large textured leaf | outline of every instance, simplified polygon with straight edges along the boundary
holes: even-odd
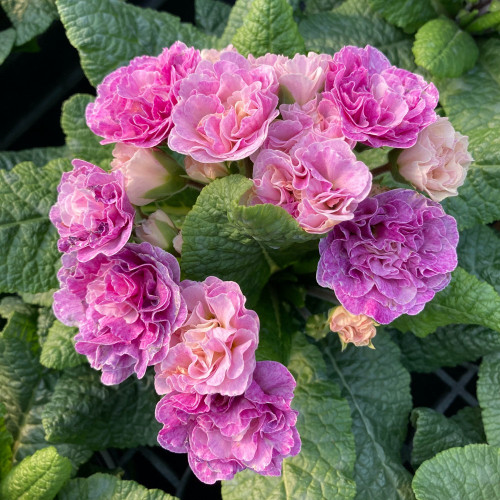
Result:
[[[5,420],[6,410],[4,405],[0,402],[0,483],[2,480],[12,467],[12,449],[13,439],[11,433],[7,429],[5,424]]]
[[[51,162],[43,168],[37,168],[33,163],[22,163],[10,171],[0,170],[0,290],[6,292],[41,292],[57,287],[56,273],[59,266],[60,255],[57,249],[57,232],[48,219],[48,212],[57,199],[57,186],[63,172],[70,167],[69,160],[60,159]]]
[[[164,48],[179,40],[202,49],[208,42],[207,36],[189,24],[181,23],[178,18],[165,12],[159,12],[130,5],[118,0],[57,0],[56,3],[69,40],[79,53],[83,70],[91,83],[96,86],[110,72],[120,66],[127,65],[132,58],[142,55],[158,55]]]
[[[494,500],[500,498],[500,448],[481,444],[474,444],[461,448],[453,448],[439,454],[432,459],[423,463],[416,473],[412,484],[417,500]]]
[[[252,181],[240,175],[232,175],[225,178],[216,180],[204,188],[191,212],[187,215],[182,229],[183,243],[181,266],[187,278],[201,280],[212,274],[224,280],[237,281],[251,304],[255,303],[259,294],[272,272],[278,269],[280,265],[289,263],[299,259],[301,252],[315,246],[317,238],[303,231],[289,214],[279,207],[267,204],[247,207],[239,205],[240,198],[252,187]],[[310,243],[300,246],[296,243]]]
[[[232,8],[230,13],[223,33],[220,40],[220,46],[224,47],[231,43],[234,36],[238,30],[243,24],[245,18],[254,0],[237,0]]]
[[[126,481],[107,474],[98,473],[86,478],[80,478],[74,479],[68,482],[59,493],[58,500],[95,500],[99,499],[112,500],[121,500],[125,499],[136,500],[176,500],[172,496],[162,491],[155,489],[149,490],[143,486],[133,481]]]
[[[284,0],[255,0],[251,5],[243,24],[234,35],[232,42],[239,52],[245,55],[252,54],[257,57],[264,55],[269,52],[293,57],[297,53],[305,53],[304,41],[293,18],[292,7]]]
[[[9,18],[16,31],[16,45],[18,46],[27,42],[37,35],[43,33],[57,17],[57,12],[54,0],[0,0],[0,4]]]
[[[66,137],[66,143],[71,157],[88,161],[103,168],[107,168],[112,157],[113,145],[100,145],[101,138],[97,136],[87,127],[85,117],[85,110],[88,104],[94,101],[94,97],[86,94],[77,94],[64,102],[62,110],[61,121],[61,125]]]
[[[9,170],[20,163],[29,161],[33,163],[38,167],[42,167],[53,159],[70,157],[66,146],[60,146],[56,147],[46,147],[27,149],[19,151],[0,151],[0,168],[2,169]]]
[[[348,0],[340,6],[329,12],[322,12],[304,18],[300,23],[299,28],[308,50],[333,54],[346,45],[354,45],[363,47],[367,44],[373,45],[382,51],[390,60],[393,64],[414,71],[415,66],[411,50],[412,39],[399,29],[389,24],[371,9],[367,0]]]
[[[479,54],[478,48],[473,38],[467,33],[461,30],[455,22],[446,18],[440,18],[429,21],[416,32],[413,48],[416,63],[429,71],[435,76],[455,78],[474,67]]]
[[[500,447],[500,352],[486,356],[482,361],[479,373],[479,378],[477,386],[477,395],[481,407],[484,427],[488,443]]]
[[[48,368],[60,370],[77,366],[86,362],[86,358],[76,352],[73,339],[77,332],[77,328],[68,327],[56,320],[48,331],[48,335],[42,347],[40,359],[41,364]]]
[[[63,485],[70,477],[72,470],[71,462],[66,458],[58,454],[56,448],[52,447],[47,447],[26,458],[17,466],[11,470],[0,486],[1,498],[5,500],[48,500],[54,498]]]
[[[14,44],[16,37],[16,33],[13,28],[9,28],[4,30],[0,31],[0,64],[2,64],[9,54]]]
[[[84,365],[65,371],[57,383],[51,401],[46,405],[42,419],[47,438],[54,443],[64,442],[83,444],[95,450],[110,447],[124,448],[142,445],[154,445],[160,426],[154,417],[155,406],[158,399],[154,390],[151,374],[140,380],[130,377],[118,386],[105,386],[100,381],[100,373]]]
[[[409,371],[422,372],[432,372],[443,366],[454,366],[466,362],[474,361],[483,356],[495,352],[500,352],[500,336],[498,332],[476,325],[451,325],[439,328],[435,332],[424,339],[417,337],[411,333],[402,334],[398,331],[392,336],[402,351],[402,362]]]
[[[316,14],[314,13],[329,11],[336,7],[337,7],[341,4],[343,0],[307,0],[303,3],[305,3],[305,14],[307,15]]]
[[[436,17],[436,11],[431,0],[421,0],[417,1],[407,0],[393,0],[389,2],[382,0],[371,0],[371,4],[375,10],[381,14],[389,23],[399,27],[404,28],[408,31],[414,31],[427,21]]]
[[[228,17],[231,11],[231,6],[228,4],[218,0],[195,0],[195,14],[196,24],[206,32],[217,36],[221,36],[226,25]]]
[[[423,462],[433,457],[438,453],[450,448],[459,447],[471,444],[484,442],[484,433],[480,425],[481,421],[480,412],[479,408],[466,408],[460,413],[453,417],[449,418],[429,408],[415,408],[412,413],[411,418],[412,423],[416,430],[413,440],[412,457],[412,465],[416,468]],[[477,423],[476,426],[471,425],[471,421],[474,417]],[[466,410],[468,418],[463,418],[464,410]]]
[[[357,489],[356,499],[408,499],[413,497],[410,486],[411,477],[402,464],[400,455],[407,428],[409,413],[412,405],[410,393],[410,376],[401,364],[399,350],[386,335],[377,335],[375,349],[349,347],[341,353],[339,340],[329,336],[331,346],[324,346],[333,378],[342,387],[342,394],[349,401],[353,422],[352,427],[356,445],[355,477]]]
[[[249,471],[241,472],[231,481],[224,482],[222,490],[224,500],[239,500],[243,498],[250,500],[279,500],[328,498],[335,499],[353,499],[355,494],[355,486],[353,480],[353,469],[355,456],[349,407],[345,399],[341,397],[339,388],[332,380],[327,379],[321,354],[316,347],[307,343],[303,335],[299,334],[294,340],[289,366],[297,381],[297,386],[292,406],[300,412],[297,426],[302,442],[301,452],[296,457],[284,459],[282,477],[264,477]]]
[[[487,328],[500,332],[500,296],[490,284],[480,280],[459,267],[452,274],[452,279],[450,285],[436,295],[432,301],[427,303],[423,311],[415,316],[404,315],[395,320],[391,325],[403,332],[410,331],[419,336],[424,336],[435,331],[437,327],[458,323],[482,325]]]

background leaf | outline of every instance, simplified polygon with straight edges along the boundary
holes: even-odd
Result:
[[[7,28],[7,29],[0,31],[0,64],[3,63],[10,53],[15,41],[16,37],[16,31],[12,28]]]
[[[228,4],[218,0],[195,0],[195,16],[196,24],[207,33],[218,36],[221,36],[226,25],[232,7]]]
[[[477,395],[481,407],[484,427],[488,443],[500,447],[500,353],[495,353],[484,357],[479,370],[479,377],[477,385]]]
[[[371,0],[372,7],[378,12],[390,23],[394,25],[405,29],[410,32],[413,32],[423,24],[437,16],[436,11],[431,0],[420,0],[416,1],[400,0],[393,0],[389,2],[382,0]]]
[[[42,167],[52,160],[59,158],[66,158],[70,156],[66,146],[59,146],[55,147],[48,147],[34,148],[17,151],[0,151],[0,168],[2,169],[9,170],[20,163],[29,161],[33,163],[38,167]]]
[[[41,364],[45,367],[60,370],[77,366],[86,362],[86,358],[76,352],[73,339],[78,330],[78,328],[68,327],[56,320],[48,331],[48,336],[42,347],[40,359]]]
[[[12,449],[13,439],[11,433],[7,429],[5,424],[5,420],[6,410],[4,405],[0,402],[0,483],[12,467]]]

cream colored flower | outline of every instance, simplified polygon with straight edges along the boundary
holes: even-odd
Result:
[[[356,347],[365,346],[374,348],[371,341],[375,336],[377,323],[371,318],[363,314],[357,315],[352,314],[346,310],[343,306],[339,306],[331,310],[329,317],[331,331],[338,333],[342,346],[342,351],[346,347],[348,343],[353,343]]]
[[[191,156],[186,156],[184,162],[187,175],[194,180],[203,183],[208,183],[217,178],[223,177],[229,174],[228,170],[223,162],[213,163],[204,163],[196,161]]]

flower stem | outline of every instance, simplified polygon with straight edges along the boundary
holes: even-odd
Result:
[[[205,184],[200,183],[193,180],[189,180],[187,183],[187,186],[195,189],[199,191],[201,191],[205,186]]]
[[[391,165],[389,162],[381,166],[375,168],[370,171],[373,177],[375,177],[391,170]]]

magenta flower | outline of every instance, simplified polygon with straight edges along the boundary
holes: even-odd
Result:
[[[334,55],[326,80],[324,98],[332,101],[339,106],[342,119],[342,129],[345,136],[353,140],[362,142],[373,147],[389,146],[399,148],[407,148],[415,144],[419,132],[438,118],[434,110],[438,101],[438,91],[432,83],[428,84],[421,76],[391,65],[388,59],[379,51],[368,45],[363,49],[351,46],[345,47]]]
[[[367,166],[356,159],[348,144],[341,139],[332,139],[314,143],[314,136],[306,136],[293,149],[290,156],[282,152],[269,149],[262,150],[255,161],[253,175],[256,197],[252,203],[271,203],[282,207],[296,219],[302,228],[311,233],[321,234],[327,232],[335,225],[343,221],[351,219],[358,203],[367,197],[371,188],[372,177]]]
[[[123,175],[119,172],[107,173],[100,168],[82,160],[73,160],[74,171],[64,173],[58,188],[58,202],[50,209],[49,218],[59,232],[58,248],[63,254],[76,251],[78,260],[84,262],[90,260],[100,253],[110,256],[118,252],[127,242],[131,234],[135,213],[125,193],[124,180]]]
[[[278,84],[274,70],[269,66],[252,67],[249,61],[236,52],[227,51],[220,54],[220,60],[214,62],[203,60],[192,75],[188,76],[181,84],[179,93],[180,99],[172,115],[174,126],[169,137],[169,147],[173,150],[192,157],[199,162],[208,163],[237,160],[247,157],[259,147],[266,137],[269,125],[278,114],[276,107],[278,103]]]
[[[181,326],[186,317],[186,305],[179,288],[180,270],[177,261],[172,255],[148,243],[126,245],[119,253],[109,257],[101,254],[88,262],[79,262],[72,253],[63,256],[63,266],[58,274],[61,289],[54,294],[54,313],[61,322],[69,326],[79,326],[79,332],[75,337],[77,351],[87,357],[92,367],[102,371],[101,381],[107,385],[118,384],[135,372],[140,379],[144,376],[146,368],[162,361],[167,355],[171,333]]]
[[[319,244],[320,258],[317,275],[319,285],[333,289],[341,304],[353,315],[364,314],[373,318],[377,323],[388,324],[403,313],[414,315],[420,312],[436,293],[447,286],[451,278],[450,274],[457,265],[456,247],[458,242],[458,233],[455,219],[445,213],[440,205],[411,190],[396,189],[366,199],[358,207],[353,220],[344,222],[335,227]]]
[[[97,135],[103,137],[102,144],[120,142],[134,145],[138,147],[151,147],[159,144],[166,139],[172,127],[171,112],[177,101],[180,81],[193,72],[201,59],[199,51],[180,42],[176,42],[169,48],[165,48],[158,57],[143,56],[133,59],[128,66],[120,67],[105,77],[103,81],[97,88],[97,97],[94,103],[89,104],[86,111],[86,119],[88,127]]]
[[[243,395],[232,397],[215,394],[201,395],[197,393],[171,393],[161,399],[156,408],[156,419],[164,425],[158,436],[158,441],[162,447],[177,453],[187,452],[189,463],[194,473],[201,481],[211,484],[218,480],[232,479],[236,473],[246,468],[266,476],[280,476],[282,459],[299,454],[301,443],[296,427],[298,412],[289,408],[296,383],[289,371],[278,362],[264,361],[257,363],[252,383]]]
[[[249,387],[255,367],[255,351],[258,345],[259,331],[259,318],[255,312],[244,307],[246,299],[237,283],[218,279],[211,276],[203,282],[184,281],[181,286],[188,310],[187,318],[182,327],[173,333],[170,344],[170,349],[165,359],[156,366],[155,386],[158,393],[163,394],[174,391],[185,392],[196,392],[202,394],[240,395]]]

